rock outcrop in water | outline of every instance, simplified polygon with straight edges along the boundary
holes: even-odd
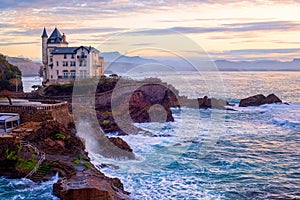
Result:
[[[209,98],[206,96],[202,97],[204,98],[190,99],[184,96],[182,96],[181,98],[180,96],[180,101],[183,107],[184,106],[192,108],[203,109],[213,108],[216,109],[226,109],[225,106],[231,105],[225,100],[213,98]]]
[[[13,178],[17,178],[26,177],[37,182],[44,181],[49,179],[58,173],[61,178],[54,186],[53,193],[61,199],[70,200],[95,199],[105,199],[109,200],[130,199],[127,192],[125,192],[122,184],[118,178],[109,178],[95,168],[91,163],[81,139],[76,136],[75,131],[72,125],[67,128],[55,121],[46,121],[44,122],[28,122],[13,131],[13,133],[0,135],[0,176],[5,176]],[[124,143],[116,139],[116,143],[121,146],[128,148]]]
[[[266,98],[263,94],[260,94],[253,96],[243,99],[242,98],[239,104],[239,107],[255,106],[259,106],[265,104],[282,103],[282,99],[281,101],[275,94],[269,94]]]

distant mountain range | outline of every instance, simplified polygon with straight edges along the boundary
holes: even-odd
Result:
[[[27,58],[13,57],[8,57],[7,55],[6,59],[7,57],[8,62],[12,64],[13,65],[17,66],[21,71],[23,76],[35,75],[39,75],[39,71],[42,64],[37,63]]]
[[[284,62],[273,60],[267,60],[247,61],[240,61],[236,62],[224,60],[216,60],[215,63],[221,71],[300,71],[300,59],[295,59],[292,61],[288,62]]]
[[[195,71],[194,67],[193,67],[183,60],[174,59],[170,58],[166,59],[149,59],[138,56],[127,56],[123,55],[118,52],[105,52],[100,54],[104,59],[107,72],[119,73],[123,73],[140,65],[160,64],[168,66],[173,69],[179,71]],[[239,61],[217,60],[214,62],[220,71],[300,71],[300,59],[295,59],[289,62],[284,62],[273,60],[268,60],[246,61]],[[211,65],[211,63],[207,61],[194,61],[197,59],[193,58],[190,60],[192,60],[204,69],[206,65]]]
[[[195,69],[185,61],[171,58],[161,59],[162,58],[152,59],[145,58],[138,56],[129,56],[123,55],[118,52],[104,52],[99,55],[104,57],[106,73],[123,73],[133,69],[141,65],[149,65],[151,68],[151,64],[168,66],[170,68],[177,71],[195,71]],[[246,61],[238,61],[218,60],[214,61],[214,62],[220,71],[300,71],[300,59],[295,59],[288,62],[283,62],[275,60],[268,60]],[[21,71],[23,76],[34,75],[39,75],[39,71],[42,64],[31,60],[26,58],[14,57],[7,57],[8,62],[18,67]],[[205,69],[205,66],[211,65],[211,62],[205,61],[196,61],[200,66],[204,66],[200,69]],[[195,58],[190,60],[196,60]]]
[[[127,56],[123,55],[118,52],[104,52],[99,55],[105,58],[104,59],[106,72],[107,73],[123,73],[128,71],[132,69],[137,66],[146,64],[155,63],[159,63],[159,61],[152,59],[143,58],[139,56]]]

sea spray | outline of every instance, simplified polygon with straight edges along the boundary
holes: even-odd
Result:
[[[87,151],[93,153],[97,153],[109,158],[124,159],[134,159],[134,154],[125,150],[121,149],[113,144],[105,135],[99,124],[94,107],[95,103],[95,92],[97,87],[98,79],[89,79],[87,80],[79,80],[74,83],[73,93],[72,100],[72,110],[75,124],[78,136],[84,140],[85,146]]]

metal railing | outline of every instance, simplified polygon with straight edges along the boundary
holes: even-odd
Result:
[[[66,178],[65,177],[61,179],[62,191],[66,191],[70,189],[83,188],[88,185],[87,181],[86,180],[78,181],[73,181],[68,183]]]
[[[37,163],[34,168],[35,169],[33,169],[24,177],[27,178],[33,175],[39,168],[42,163],[45,159],[46,158],[46,154],[38,149],[38,148],[26,141],[22,141],[21,139],[20,144],[20,145],[29,147],[33,149],[40,157],[39,161]]]

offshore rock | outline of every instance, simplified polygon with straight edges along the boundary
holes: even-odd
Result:
[[[227,109],[224,107],[230,105],[226,100],[213,98],[209,98],[206,96],[202,97],[204,98],[190,99],[185,96],[181,96],[183,97],[180,97],[180,101],[182,105],[187,107],[199,109],[206,109],[210,108],[219,109]]]
[[[282,99],[281,101],[275,94],[269,94],[266,98],[263,94],[260,94],[253,96],[243,99],[242,98],[239,104],[239,107],[255,106],[259,106],[265,104],[282,103]]]
[[[118,137],[112,137],[108,138],[110,141],[111,142],[116,146],[123,150],[130,152],[134,152],[133,151],[129,145],[125,141]]]
[[[68,179],[61,179],[56,183],[54,184],[53,189],[54,194],[58,196],[61,200],[82,200],[86,199],[93,200],[98,200],[102,199],[109,200],[130,200],[128,193],[124,193],[122,183],[116,178],[113,179],[105,177],[101,172],[97,173],[97,172],[90,173],[90,172],[83,171],[78,173],[72,177]]]

